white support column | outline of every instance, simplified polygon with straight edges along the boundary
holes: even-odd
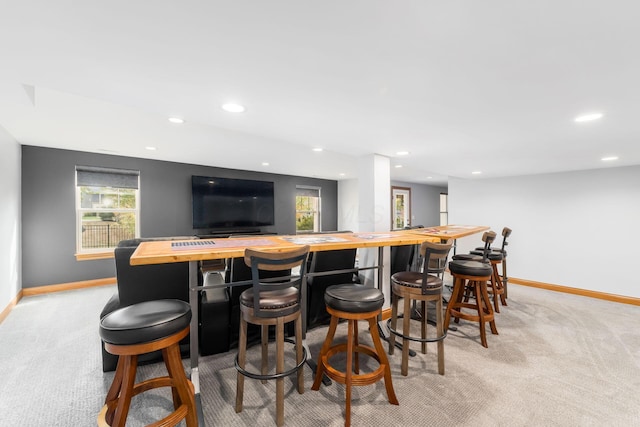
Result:
[[[358,231],[359,227],[358,208],[359,208],[358,179],[350,179],[348,180],[342,180],[338,181],[338,230]]]
[[[358,164],[358,231],[363,232],[373,231],[382,232],[389,231],[391,222],[390,201],[390,159],[384,156],[373,154],[359,159]],[[385,247],[384,252],[384,279],[382,285],[382,290],[385,296],[385,307],[389,306],[390,297],[389,292],[390,250]],[[378,249],[359,249],[359,262],[361,266],[371,266],[377,263]],[[369,269],[363,276],[366,285],[371,285],[378,272]]]

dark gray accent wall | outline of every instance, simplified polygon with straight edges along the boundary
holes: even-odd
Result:
[[[434,186],[423,184],[410,183],[397,181],[392,181],[391,186],[407,187],[411,188],[411,203],[412,225],[435,226],[440,225],[440,193],[447,193],[447,187]]]
[[[22,214],[23,288],[112,277],[116,274],[113,259],[82,261],[76,261],[75,198],[75,165],[94,166],[140,170],[140,236],[145,237],[203,234],[209,230],[193,230],[191,214],[191,175],[197,175],[274,181],[276,225],[269,227],[263,227],[261,231],[282,234],[295,234],[295,191],[297,185],[322,187],[322,230],[337,230],[337,181],[229,169],[153,160],[29,146],[22,146]]]

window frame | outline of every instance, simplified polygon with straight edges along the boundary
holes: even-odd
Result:
[[[296,187],[295,202],[295,230],[296,234],[303,234],[313,232],[322,232],[322,187],[316,186],[297,185]],[[298,197],[303,197],[300,193],[311,191],[317,191],[317,205],[316,210],[298,210],[297,205],[297,201]],[[312,213],[314,218],[314,226],[313,230],[298,230],[297,219],[299,213]],[[312,197],[311,195],[306,197]]]
[[[113,250],[119,242],[115,242],[108,247],[94,248],[83,248],[83,218],[85,214],[89,212],[104,213],[133,213],[134,217],[134,238],[140,238],[140,172],[131,170],[80,166],[76,166],[75,175],[75,212],[76,256],[76,260],[109,258],[113,256]],[[86,208],[82,207],[82,194],[83,188],[89,188],[120,189],[124,188],[133,190],[133,194],[135,199],[135,208],[95,208],[97,207]],[[78,183],[78,172],[101,174],[105,174],[135,176],[136,182],[136,188],[132,188],[118,185],[82,185]]]
[[[441,226],[448,225],[449,225],[448,220],[448,193],[440,193],[440,201],[439,199],[440,210],[439,214],[440,216],[439,220]],[[443,202],[444,204],[444,211],[443,208]],[[443,220],[444,217],[444,222]]]

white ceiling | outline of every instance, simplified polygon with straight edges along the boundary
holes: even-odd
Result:
[[[632,0],[433,0],[328,0],[316,1],[286,0],[255,1],[6,0],[0,9],[0,125],[22,144],[334,179],[355,178],[358,158],[376,153],[391,158],[393,180],[439,184],[451,177],[476,179],[640,164],[640,121],[635,116],[640,106],[640,2]],[[605,113],[603,120],[575,124],[574,116],[593,111]],[[242,114],[225,113],[219,105],[231,101],[243,104],[248,109]],[[167,122],[170,115],[186,119],[182,126]],[[603,163],[600,158],[611,155],[620,156],[616,162]],[[399,150],[410,151],[410,156],[397,157]],[[322,146],[321,154],[310,150]]]

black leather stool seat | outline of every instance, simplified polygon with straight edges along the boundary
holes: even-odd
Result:
[[[451,260],[458,261],[473,261],[482,262],[483,258],[483,251],[473,251],[468,254],[458,254],[453,256]],[[497,261],[501,261],[503,258],[503,254],[499,253],[490,252],[487,257],[489,261],[493,260]]]
[[[500,252],[489,252],[487,256],[489,260],[494,261],[502,261],[504,257],[504,255]],[[470,251],[470,255],[480,256],[478,257],[482,258],[483,252],[482,250],[478,251],[479,250],[473,250],[475,251]]]
[[[472,261],[481,262],[482,260],[482,255],[479,256],[474,254],[458,254],[451,257],[452,261]]]
[[[392,277],[392,282],[399,285],[408,287],[417,288],[421,288],[423,281],[423,273],[410,271],[408,271],[395,273]],[[437,289],[442,287],[443,281],[439,278],[435,276],[428,274],[427,279],[426,289]]]
[[[297,304],[299,299],[298,296],[298,289],[294,287],[290,287],[282,290],[264,291],[260,293],[260,306],[261,310],[276,310],[292,306]],[[245,306],[253,308],[254,306],[254,292],[253,288],[249,288],[242,293],[240,297],[240,303]]]
[[[327,306],[339,311],[354,313],[362,313],[376,311],[380,309],[384,302],[384,297],[382,293],[379,289],[360,285],[348,284],[340,284],[328,287],[325,293],[325,302]]]
[[[501,253],[502,254],[506,257],[507,253],[507,251],[503,249],[497,248],[490,248],[490,251],[493,252]],[[480,251],[480,255],[484,249],[484,247],[476,247],[474,251],[470,251],[470,253],[474,253],[476,251]]]
[[[456,274],[472,276],[477,276],[481,277],[486,276],[491,276],[492,272],[492,268],[490,264],[474,261],[456,260],[449,263],[449,269],[452,274]]]
[[[142,302],[115,310],[101,319],[100,324],[100,336],[107,343],[118,345],[132,345],[155,341],[176,334],[189,326],[192,315],[189,304],[181,300],[170,299]]]

